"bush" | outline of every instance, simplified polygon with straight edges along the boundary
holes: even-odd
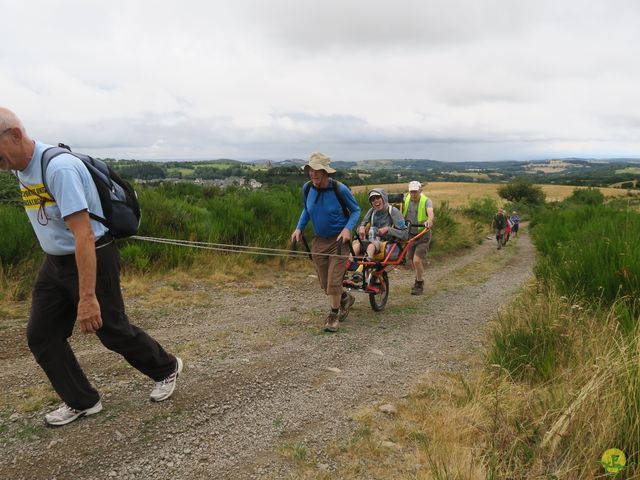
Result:
[[[501,186],[498,190],[498,194],[500,197],[512,202],[521,202],[533,205],[543,204],[546,197],[541,187],[537,186],[526,180],[521,179]]]
[[[591,188],[585,189],[575,189],[571,196],[567,197],[564,202],[567,204],[596,205],[600,205],[604,203],[604,196],[599,189]]]
[[[487,196],[479,199],[471,199],[471,200],[468,206],[462,209],[463,213],[470,218],[482,224],[489,224],[498,208],[496,202],[493,198]]]

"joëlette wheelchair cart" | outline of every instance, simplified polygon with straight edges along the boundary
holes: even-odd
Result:
[[[382,311],[385,307],[388,300],[390,289],[389,277],[386,268],[406,264],[406,254],[411,244],[417,241],[430,230],[424,227],[419,233],[405,242],[395,241],[387,241],[382,254],[377,255],[382,259],[375,258],[371,260],[361,257],[355,257],[352,250],[353,261],[348,261],[347,273],[343,281],[343,287],[349,290],[361,291],[368,294],[371,307],[374,311]],[[353,275],[350,279],[348,273],[353,270],[357,270],[362,265],[362,275],[354,280]]]
[[[383,253],[379,259],[369,260],[362,256],[355,256],[351,243],[349,245],[352,260],[348,260],[347,269],[343,283],[343,287],[349,290],[360,291],[368,294],[371,307],[376,312],[383,310],[387,304],[390,285],[386,268],[400,265],[406,263],[405,255],[411,244],[417,241],[431,229],[423,228],[419,233],[405,242],[387,241]],[[348,274],[359,269],[357,268],[362,265],[361,280],[354,280],[352,275],[351,279]],[[304,236],[302,236],[303,243],[311,259],[310,248]],[[341,240],[338,244],[338,255],[342,254],[343,246]],[[295,243],[290,247],[295,251]]]

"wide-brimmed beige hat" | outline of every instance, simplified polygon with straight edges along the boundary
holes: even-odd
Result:
[[[324,170],[328,173],[334,173],[337,171],[329,166],[331,159],[323,153],[315,152],[310,155],[310,158],[308,164],[304,166],[305,173],[308,172],[308,168],[315,170]]]

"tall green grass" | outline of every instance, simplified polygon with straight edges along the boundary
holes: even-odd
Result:
[[[640,213],[627,208],[622,210],[605,205],[589,205],[573,208],[547,210],[537,218],[533,234],[534,241],[542,256],[535,269],[537,276],[549,284],[553,284],[563,295],[578,295],[588,300],[610,304],[621,298],[625,299],[620,308],[628,309],[631,322],[640,312],[636,299],[640,296],[640,249],[637,242],[640,237]]]
[[[510,310],[501,312],[496,319],[496,324],[491,333],[491,340],[487,360],[490,365],[498,365],[506,371],[513,380],[533,383],[550,381],[565,366],[571,354],[570,330],[573,326],[562,320],[566,315],[566,305],[561,301],[550,301],[555,296],[547,292],[542,294],[534,294],[520,297],[510,305]]]
[[[254,191],[240,188],[221,189],[181,183],[153,188],[142,189],[139,194],[143,215],[141,224],[140,235],[170,239],[237,245],[285,248],[300,214],[301,200],[299,189],[287,187],[274,187]],[[189,266],[208,252],[204,250],[145,242],[130,241],[122,250],[122,256],[127,265],[144,270],[150,268],[161,269]]]
[[[274,186],[257,190],[234,187],[224,189],[186,183],[175,183],[153,187],[139,186],[138,191],[142,213],[140,235],[172,240],[184,240],[240,246],[287,248],[290,236],[297,222],[302,209],[301,186]],[[120,242],[123,267],[130,272],[162,272],[177,268],[189,268],[195,264],[201,266],[216,263],[210,250],[130,239]],[[462,212],[444,203],[434,208],[436,217],[431,253],[436,256],[465,248],[479,242],[485,233],[479,224],[464,220]],[[1,232],[15,232],[15,235],[0,235],[0,253],[4,270],[38,254],[39,250],[29,223],[21,208],[3,207],[3,214],[0,218]],[[364,215],[370,207],[366,191],[355,195]],[[251,261],[262,262],[270,257],[250,255]],[[307,237],[313,236],[313,227],[310,222],[306,232]],[[11,274],[21,276],[20,272],[13,269]]]
[[[33,255],[35,249],[38,249],[36,238],[32,228],[23,208],[21,207],[0,204],[0,263],[5,266],[14,265]]]
[[[28,295],[40,261],[42,257],[42,253],[30,223],[22,207],[7,205],[0,205],[0,299],[23,301]]]
[[[625,452],[630,466],[628,474],[618,478],[637,478],[640,453],[640,329],[628,332],[621,328],[617,305],[591,305],[580,298],[561,295],[553,288],[537,284],[526,290],[510,308],[501,314],[491,335],[493,342],[487,355],[486,378],[495,376],[497,365],[503,388],[498,399],[489,382],[479,385],[477,397],[495,425],[492,435],[501,440],[498,444],[486,441],[485,460],[500,474],[498,478],[596,478],[604,473],[598,461],[607,448],[617,448]]]
[[[604,473],[598,462],[605,449],[620,448],[627,456],[631,468],[619,478],[636,478],[640,456],[640,289],[640,254],[637,247],[640,230],[640,213],[622,205],[601,205],[593,195],[587,194],[538,214],[534,220],[533,237],[541,255],[535,267],[537,282],[497,317],[486,359],[488,372],[500,368],[508,392],[500,399],[504,407],[494,416],[501,418],[495,432],[504,441],[485,450],[487,461],[506,477],[517,478],[529,475],[542,478],[594,478]]]

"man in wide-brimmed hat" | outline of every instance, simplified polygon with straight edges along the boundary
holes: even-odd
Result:
[[[321,287],[330,299],[331,308],[324,326],[325,331],[337,332],[340,320],[345,319],[355,300],[353,296],[343,291],[342,283],[347,264],[348,244],[351,238],[351,231],[355,226],[360,215],[361,210],[352,193],[346,185],[330,177],[335,171],[330,165],[331,159],[322,153],[311,153],[308,164],[304,166],[305,173],[309,175],[310,181],[303,186],[304,205],[297,226],[292,235],[292,240],[299,241],[307,223],[311,220],[315,233],[311,247],[312,255]],[[342,256],[338,256],[338,242],[343,242]]]

